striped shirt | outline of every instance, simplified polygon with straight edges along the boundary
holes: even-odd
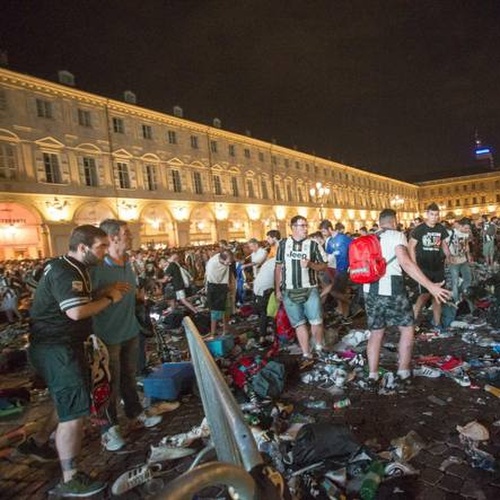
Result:
[[[282,276],[281,289],[311,288],[318,286],[317,272],[310,268],[303,268],[301,265],[301,259],[307,259],[314,263],[327,263],[327,257],[323,248],[314,241],[308,238],[300,241],[294,240],[291,236],[286,239],[280,241],[277,253],[276,260],[277,265],[282,264]]]

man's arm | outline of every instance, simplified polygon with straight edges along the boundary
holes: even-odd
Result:
[[[446,302],[451,298],[452,294],[450,291],[442,287],[444,280],[442,283],[438,284],[431,282],[423,273],[415,262],[411,258],[408,249],[403,245],[398,245],[395,251],[398,262],[406,273],[424,287],[440,302]]]
[[[275,267],[274,275],[275,289],[275,294],[278,301],[281,301],[282,297],[281,289],[282,271],[282,264],[277,263]]]
[[[125,294],[117,287],[111,287],[107,289],[106,295],[102,295],[97,299],[85,304],[71,308],[65,311],[66,315],[72,320],[76,321],[88,318],[99,313],[112,304],[120,302]]]
[[[408,243],[408,248],[407,248],[410,259],[416,264],[416,252],[417,240],[412,237],[410,237],[410,239]]]

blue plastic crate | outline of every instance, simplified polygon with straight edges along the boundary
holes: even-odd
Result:
[[[195,377],[193,365],[189,362],[182,362],[178,363],[165,363],[145,378],[143,382],[143,386],[145,395],[150,398],[165,400],[176,400],[180,394],[190,392]]]
[[[234,346],[234,337],[225,335],[227,336],[221,336],[211,340],[206,340],[205,342],[209,350],[214,357],[226,355]]]

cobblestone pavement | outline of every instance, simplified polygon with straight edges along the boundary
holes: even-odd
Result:
[[[352,402],[351,406],[337,411],[332,410],[333,398],[329,393],[297,381],[287,387],[281,399],[295,403],[297,410],[316,417],[318,421],[345,422],[352,428],[354,436],[360,443],[369,442],[371,446],[387,449],[391,439],[402,436],[414,429],[428,446],[409,462],[421,473],[411,481],[411,497],[424,500],[465,498],[488,499],[500,499],[500,474],[473,468],[468,464],[455,427],[477,419],[490,430],[490,443],[485,449],[500,458],[500,400],[483,390],[484,381],[472,379],[478,388],[462,387],[450,379],[442,377],[438,379],[416,378],[407,392],[393,395],[376,395],[363,391],[351,383],[345,390]],[[203,411],[199,400],[194,394],[183,399],[180,408],[165,415],[164,421],[154,430],[131,430],[126,437],[129,443],[123,452],[112,453],[101,450],[97,428],[86,429],[81,465],[84,470],[111,483],[127,469],[144,462],[151,444],[155,444],[165,435],[186,431],[201,422]],[[0,459],[0,498],[17,499],[45,499],[59,479],[59,464],[43,464],[12,454]],[[415,355],[450,354],[467,359],[485,354],[492,349],[466,345],[458,335],[451,338],[416,343]],[[0,431],[4,432],[28,421],[40,420],[51,408],[47,395],[34,398],[29,411],[17,418],[0,420]],[[152,484],[156,488],[176,477],[187,469],[192,459],[186,458],[167,463],[165,474]],[[27,384],[29,373],[25,371],[2,377],[1,387],[19,387]],[[329,404],[326,410],[306,409],[302,404],[311,398],[326,400]],[[141,486],[121,497],[127,499],[148,498],[152,490]],[[377,498],[394,498],[396,493],[382,487]],[[382,366],[390,364],[394,354],[387,350]],[[95,498],[111,498],[111,493],[107,492]],[[210,496],[217,496],[217,491]]]

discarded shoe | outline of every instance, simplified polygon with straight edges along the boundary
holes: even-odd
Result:
[[[422,365],[413,370],[413,376],[416,376],[430,378],[439,378],[441,375],[441,371],[437,369],[428,366]]]
[[[151,428],[159,424],[162,420],[162,416],[158,415],[155,415],[149,416],[145,413],[147,412],[142,412],[141,414],[136,417],[136,422],[145,427],[146,428]]]
[[[18,454],[25,456],[28,456],[38,461],[43,462],[58,461],[58,456],[57,451],[53,448],[47,443],[39,446],[32,437],[30,437],[16,448]]]
[[[407,476],[412,475],[416,475],[420,472],[414,468],[410,465],[406,463],[400,462],[392,462],[387,464],[385,468],[385,476],[394,478],[395,477]]]
[[[116,496],[121,495],[135,488],[136,487],[145,483],[152,479],[153,475],[153,470],[161,470],[161,465],[152,465],[144,464],[125,472],[116,479],[112,486],[112,494]]]
[[[188,447],[196,440],[201,438],[205,438],[210,436],[210,430],[206,418],[204,418],[200,426],[194,427],[188,432],[166,437],[162,439],[161,444],[165,444],[170,445],[177,447]]]
[[[196,450],[189,448],[182,448],[161,444],[159,446],[155,446],[151,445],[150,454],[148,458],[148,463],[156,463],[171,460],[182,458],[193,454]]]
[[[125,442],[121,434],[119,427],[115,425],[111,427],[105,432],[101,436],[101,442],[103,446],[106,450],[111,452],[120,450],[124,445],[125,447]]]

